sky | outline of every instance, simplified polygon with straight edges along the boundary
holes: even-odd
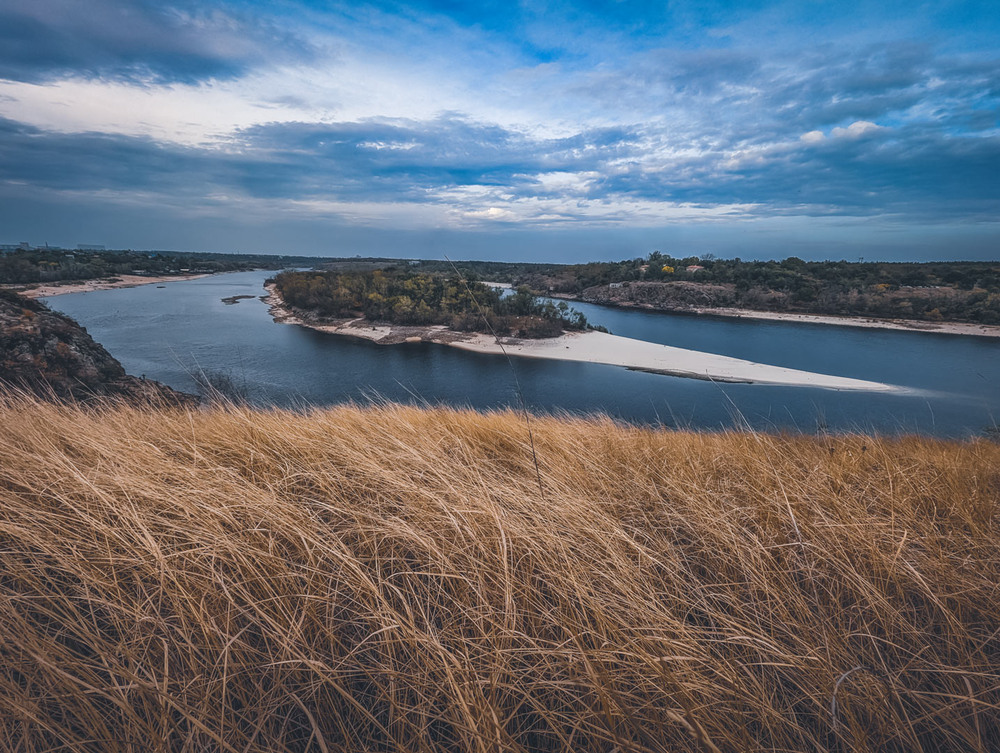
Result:
[[[875,260],[1000,259],[1000,14],[995,1],[640,2],[631,0],[368,3],[307,0],[0,0],[0,243],[99,244],[119,248],[568,262],[641,257],[656,249],[677,256]]]

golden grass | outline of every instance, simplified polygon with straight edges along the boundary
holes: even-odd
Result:
[[[919,439],[823,438],[647,431],[598,420],[536,419],[533,424],[545,493],[539,490],[519,416],[399,407],[322,409],[304,415],[229,407],[199,413],[112,406],[94,410],[9,398],[0,404],[0,750],[297,751],[998,750],[1000,741],[1000,445]]]

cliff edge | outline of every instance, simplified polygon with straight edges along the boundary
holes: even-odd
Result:
[[[69,317],[52,311],[45,305],[8,290],[0,290],[0,384],[26,390],[41,397],[85,401],[108,397],[134,401],[183,405],[196,403],[196,398],[156,382],[128,375],[121,364],[90,336],[85,329]]]

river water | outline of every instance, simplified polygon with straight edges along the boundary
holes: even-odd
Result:
[[[912,432],[951,437],[979,435],[1000,423],[1000,339],[666,314],[574,304],[592,323],[604,325],[614,334],[804,370],[890,383],[911,388],[906,394],[842,392],[811,388],[716,383],[630,371],[614,366],[514,358],[517,379],[528,408],[537,412],[604,413],[629,422],[712,429],[749,425],[758,429]],[[260,297],[268,272],[246,272],[165,284],[58,296],[45,300],[52,308],[74,317],[133,374],[156,379],[181,390],[195,391],[193,372],[223,372],[246,388],[254,402],[289,407],[378,400],[449,405],[487,409],[520,405],[512,372],[503,356],[482,355],[430,343],[383,346],[274,322]],[[239,295],[255,296],[227,306],[221,299]]]

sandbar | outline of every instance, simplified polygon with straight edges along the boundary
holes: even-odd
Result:
[[[747,309],[719,307],[695,307],[670,309],[629,302],[612,302],[588,301],[576,295],[552,293],[549,297],[614,308],[635,309],[667,314],[692,315],[826,325],[861,328],[986,337],[1000,337],[1000,325],[993,325],[964,322],[940,322],[911,319],[889,319],[861,316],[816,315],[810,314],[762,311]]]
[[[962,322],[939,322],[909,319],[885,319],[857,316],[815,315],[722,308],[697,308],[692,313],[703,315],[712,315],[729,317],[853,327],[934,333],[992,337],[1000,337],[1000,326]]]
[[[110,289],[136,287],[149,284],[198,279],[206,277],[211,273],[200,274],[150,276],[122,274],[107,278],[76,281],[65,283],[57,283],[43,284],[36,287],[21,289],[17,286],[4,286],[14,289],[23,296],[30,298],[37,298],[50,297],[65,294],[87,292]]]
[[[480,333],[457,332],[442,326],[403,326],[372,323],[361,318],[335,321],[313,321],[289,309],[273,286],[269,284],[267,302],[275,321],[304,326],[327,333],[364,339],[382,345],[418,342],[433,342],[474,352],[612,365],[639,371],[719,382],[813,387],[840,390],[884,392],[904,392],[903,388],[882,383],[803,371],[693,350],[663,345],[595,331],[565,333],[555,338],[533,339],[496,338]]]

